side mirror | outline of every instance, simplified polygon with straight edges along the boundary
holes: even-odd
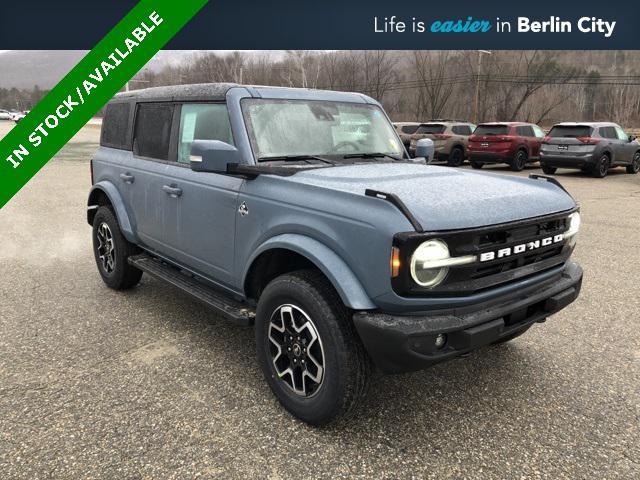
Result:
[[[227,173],[227,169],[230,164],[240,164],[240,153],[235,147],[227,143],[217,140],[196,140],[192,143],[190,155],[190,164],[191,170],[199,172],[222,173]]]
[[[425,138],[423,139],[417,140],[416,144],[416,148],[415,155],[416,158],[421,157],[425,158],[426,163],[432,163],[434,156],[434,143],[431,139]]]
[[[628,139],[629,142],[633,142],[637,137],[634,135],[630,135],[629,134]]]

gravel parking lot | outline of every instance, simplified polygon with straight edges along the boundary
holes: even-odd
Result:
[[[90,183],[88,161],[96,147],[99,129],[87,126],[0,213],[0,478],[68,478],[305,478],[640,478],[640,300],[638,294],[640,263],[640,176],[627,175],[621,168],[602,181],[564,170],[558,177],[582,205],[583,227],[575,256],[585,269],[583,293],[576,303],[510,344],[488,348],[462,359],[412,374],[376,377],[370,398],[356,418],[336,427],[315,430],[293,419],[276,403],[255,362],[253,330],[231,326],[185,295],[145,275],[139,287],[123,294],[105,288],[95,268],[84,207]],[[10,127],[9,122],[0,122],[0,138]],[[512,175],[505,166],[486,169]],[[519,175],[540,171],[533,167]]]

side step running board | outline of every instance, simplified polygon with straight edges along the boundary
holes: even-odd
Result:
[[[201,301],[228,319],[239,325],[248,326],[253,324],[255,314],[254,310],[242,303],[226,295],[207,286],[176,268],[146,254],[141,254],[127,258],[130,264],[150,275],[165,281]]]

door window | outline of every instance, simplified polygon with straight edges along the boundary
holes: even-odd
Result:
[[[139,156],[152,158],[162,160],[168,160],[169,156],[169,149],[174,108],[174,104],[147,103],[149,104],[139,104],[136,116],[134,136],[134,154]]]
[[[616,139],[617,135],[615,129],[612,127],[602,127],[598,130],[600,131],[600,136],[604,138],[611,139]]]
[[[460,135],[466,136],[470,135],[472,130],[471,129],[468,125],[457,125],[452,127],[453,134],[454,133]]]
[[[545,137],[545,134],[543,130],[539,127],[535,125],[531,127],[533,128],[534,136],[538,138],[542,138]]]
[[[180,132],[179,136],[178,157],[178,162],[188,164],[190,160],[191,147],[194,140],[218,140],[229,144],[234,145],[230,122],[226,104],[184,104],[181,109]]]
[[[628,142],[628,135],[619,127],[614,127],[618,139],[626,142],[627,140]]]

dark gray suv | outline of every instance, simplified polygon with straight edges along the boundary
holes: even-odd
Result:
[[[640,171],[640,146],[635,136],[629,135],[617,124],[605,122],[589,123],[580,123],[566,122],[555,125],[550,131],[541,146],[540,153],[540,164],[545,174],[554,174],[558,168],[566,168],[579,169],[597,178],[602,178],[606,176],[610,168],[618,166],[625,166],[627,173],[636,174]]]
[[[208,84],[142,90],[117,95],[106,107],[100,147],[92,161],[93,184],[88,201],[88,222],[93,228],[93,246],[98,270],[107,287],[124,290],[136,286],[144,272],[180,288],[237,324],[255,327],[257,358],[270,387],[284,407],[301,419],[315,425],[325,424],[353,411],[366,392],[373,365],[390,374],[424,368],[489,344],[509,341],[574,301],[580,290],[583,270],[570,260],[580,224],[578,208],[571,196],[552,179],[541,177],[530,179],[444,168],[412,162],[380,104],[362,94],[224,84]]]

